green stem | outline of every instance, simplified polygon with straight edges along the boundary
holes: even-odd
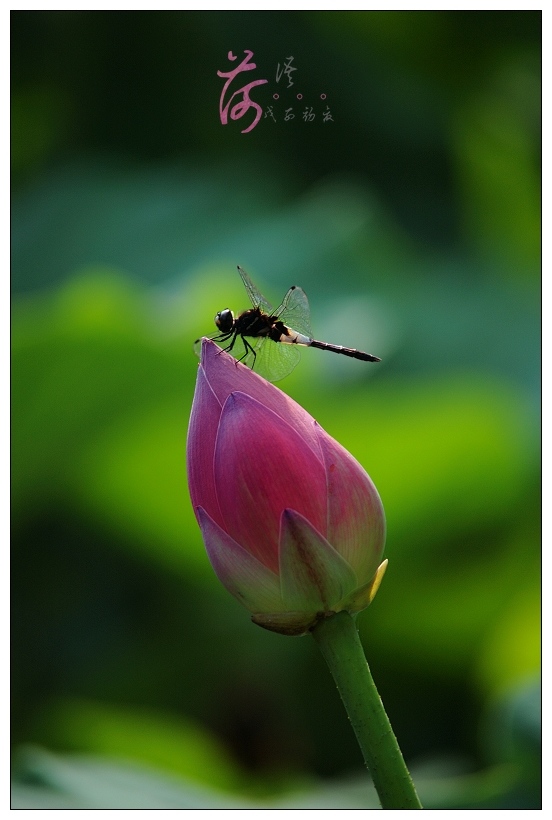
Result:
[[[342,611],[320,621],[313,630],[313,635],[323,654],[334,679],[354,730],[383,809],[422,809],[421,804],[370,672],[353,618],[348,612]]]

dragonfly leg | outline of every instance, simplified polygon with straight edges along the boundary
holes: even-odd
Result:
[[[222,343],[228,340],[233,333],[233,332],[222,334],[216,335],[212,337],[211,336],[212,340],[218,343]],[[217,351],[216,355],[231,348],[235,340],[235,338],[229,348],[222,348],[218,351]]]
[[[234,330],[229,333],[220,335],[214,340],[220,342],[226,342],[231,336],[232,338],[230,344],[219,351],[220,352],[231,352],[235,344],[237,339],[240,334]],[[256,353],[254,349],[243,335],[241,337],[245,350],[244,354],[238,359],[236,359],[236,364],[246,358],[251,352],[253,356],[253,366],[250,368],[253,369],[256,357]]]
[[[251,367],[253,371],[256,358],[256,353],[254,349],[244,336],[241,336],[242,340],[245,350],[244,354],[236,362],[240,362],[244,359],[252,352],[253,358],[253,363]]]
[[[218,338],[218,341],[223,342],[227,341],[231,336],[233,337],[231,343],[226,347],[221,349],[226,352],[230,352],[233,348],[238,334],[234,331],[231,331],[230,333],[223,335]]]

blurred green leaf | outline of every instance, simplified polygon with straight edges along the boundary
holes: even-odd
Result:
[[[494,765],[480,771],[469,771],[465,765],[448,767],[446,758],[442,758],[411,769],[424,809],[476,809],[517,808],[516,791],[523,786],[521,773],[518,767],[510,765]],[[533,794],[526,795],[526,808],[533,807]]]
[[[20,758],[17,765],[18,776],[12,796],[12,808],[61,808],[72,807],[86,809],[211,809],[248,808],[248,802],[195,786],[180,779],[159,773],[148,767],[125,763],[118,760],[89,756],[58,756],[39,748],[29,747],[20,752]]]
[[[379,809],[379,802],[367,774],[360,778],[341,780],[294,791],[276,800],[254,802],[227,794],[222,795],[144,767],[133,765],[114,759],[90,756],[60,756],[36,747],[28,747],[19,752],[15,781],[12,786],[12,809],[90,808],[101,809],[257,809],[280,810]],[[475,773],[448,769],[438,762],[411,770],[425,809],[493,808],[499,805],[505,808],[516,808],[519,797],[519,775],[514,766],[497,766]],[[526,808],[537,808],[531,797],[526,795]]]
[[[159,401],[160,397],[182,390],[182,361],[172,351],[159,345],[151,331],[148,318],[133,287],[125,280],[100,270],[71,282],[55,296],[48,299],[35,297],[24,300],[14,307],[12,339],[12,368],[13,460],[12,483],[14,512],[25,509],[31,498],[37,504],[70,491],[83,446],[114,420],[134,406],[146,407]]]
[[[237,791],[244,787],[244,776],[220,742],[203,727],[191,720],[136,706],[118,706],[77,699],[64,699],[51,704],[43,710],[34,730],[44,734],[52,745],[65,751],[84,752],[135,763],[147,764],[161,771],[180,775],[190,782],[225,791]]]
[[[187,408],[182,398],[173,399],[136,414],[130,413],[115,424],[106,427],[105,431],[85,448],[78,466],[78,481],[74,488],[79,507],[87,513],[100,518],[125,535],[135,547],[146,552],[152,559],[180,572],[186,569],[212,576],[189,497],[187,485],[185,457],[186,435],[191,397],[187,397]]]

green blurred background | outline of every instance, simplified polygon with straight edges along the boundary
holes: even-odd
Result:
[[[540,807],[540,12],[33,12],[12,12],[12,564],[14,807],[163,808],[251,807],[356,808],[378,806],[337,693],[313,640],[286,638],[260,630],[217,582],[205,554],[186,488],[184,448],[197,364],[191,345],[196,336],[212,332],[216,310],[247,307],[235,265],[242,264],[272,302],[294,283],[309,293],[315,334],[332,342],[368,349],[384,360],[370,367],[307,349],[297,370],[280,385],[361,461],[380,490],[388,520],[388,573],[373,606],[358,617],[361,634],[377,685],[426,807],[531,808]],[[251,97],[276,113],[242,135],[252,116],[222,127],[217,109],[230,49],[240,57],[251,49],[258,68],[246,79],[269,79]],[[318,116],[284,121],[283,108],[296,90]],[[294,55],[293,90],[275,84],[276,66]],[[321,93],[334,121],[322,122]]]

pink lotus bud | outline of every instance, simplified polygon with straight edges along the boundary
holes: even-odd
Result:
[[[283,392],[222,351],[212,342],[204,338],[187,441],[188,478],[191,498],[211,563],[221,583],[253,614],[253,621],[269,629],[291,635],[305,634],[323,615],[344,610],[354,613],[366,607],[375,595],[388,561],[380,564],[385,538],[384,510],[376,488],[362,466],[337,442],[327,434],[309,414]]]

